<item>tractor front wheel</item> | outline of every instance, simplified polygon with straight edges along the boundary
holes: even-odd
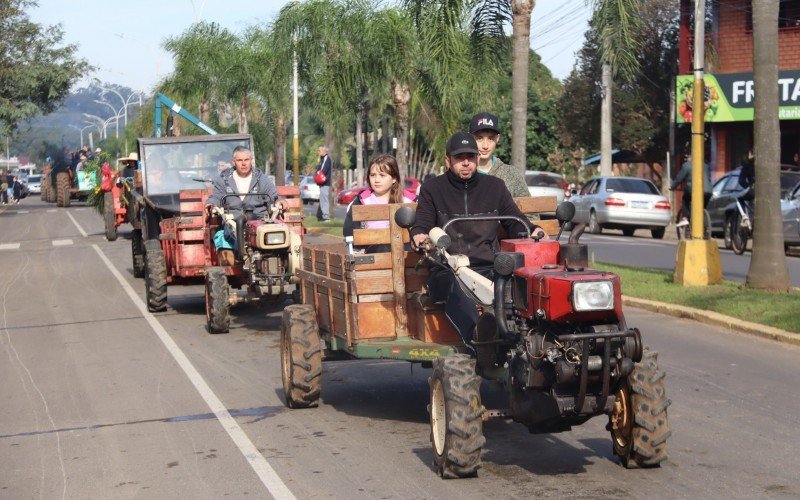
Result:
[[[208,269],[205,280],[205,305],[208,331],[213,334],[222,333],[227,333],[229,330],[230,319],[229,315],[230,309],[230,288],[224,268],[220,267],[212,267]]]
[[[302,408],[317,406],[321,391],[322,359],[322,352],[323,348],[313,306],[309,305],[288,305],[283,312],[281,331],[281,361],[283,386],[286,404],[290,408]]]
[[[147,240],[144,245],[145,247],[145,281],[147,305],[150,312],[158,312],[166,310],[167,304],[167,276],[166,263],[161,244],[159,240]]]
[[[114,198],[112,192],[106,192],[104,195],[104,213],[105,233],[107,241],[114,241],[118,238],[117,228],[115,222],[115,215]]]
[[[56,175],[56,202],[58,207],[70,207],[70,183],[69,174],[66,172],[61,172]]]
[[[475,372],[476,360],[462,353],[436,358],[433,364],[433,372],[429,379],[430,391],[430,403],[429,408],[431,428],[431,440],[434,450],[434,464],[442,478],[460,478],[476,476],[481,464],[481,449],[485,442],[482,430],[482,416],[485,410],[481,402],[480,391],[481,378]]]
[[[636,466],[644,468],[657,466],[667,458],[666,440],[672,435],[669,427],[667,409],[672,401],[666,397],[664,379],[666,374],[658,369],[657,353],[646,349],[641,362],[636,364],[627,381],[616,394],[615,407],[609,419],[608,429],[611,433],[614,454],[620,457],[621,464],[628,468]]]

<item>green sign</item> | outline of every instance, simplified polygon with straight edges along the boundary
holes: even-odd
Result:
[[[754,92],[753,73],[733,73],[729,74],[704,74],[704,109],[706,122],[722,122],[753,121],[754,109]],[[784,120],[800,119],[800,71],[780,71],[778,81],[779,119]],[[694,75],[678,75],[676,82],[676,124],[690,123],[695,109],[693,99]]]

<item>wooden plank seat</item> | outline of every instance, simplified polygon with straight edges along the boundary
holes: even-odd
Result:
[[[316,309],[320,328],[349,346],[364,340],[389,340],[410,337],[429,343],[460,345],[461,340],[444,315],[441,303],[431,303],[425,294],[425,287],[428,277],[428,266],[420,261],[419,254],[404,250],[404,244],[410,241],[408,231],[394,223],[394,214],[403,204],[386,205],[353,205],[352,216],[354,222],[389,221],[389,229],[354,229],[353,244],[355,249],[376,245],[390,245],[391,252],[347,255],[344,243],[324,244],[306,244],[303,248],[302,268],[299,272],[304,303],[313,304]],[[515,198],[522,212],[527,215],[555,211],[556,197]],[[558,232],[557,220],[536,221],[550,236]]]

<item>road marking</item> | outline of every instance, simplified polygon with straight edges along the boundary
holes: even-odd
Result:
[[[20,243],[9,243],[7,244],[0,244],[0,250],[12,250],[19,249],[20,247]]]
[[[147,309],[143,301],[117,270],[97,245],[91,245],[105,264],[121,285],[129,297],[177,363],[182,369],[218,420],[255,472],[270,494],[277,499],[296,499],[268,462],[255,446],[187,357],[160,323]]]
[[[55,209],[49,209],[47,210],[46,211],[46,212],[51,213],[57,212],[59,210]]]
[[[88,236],[85,230],[80,226],[76,220],[72,215],[70,212],[67,212],[68,217],[69,217],[84,238]]]
[[[29,213],[29,210],[19,210],[17,213],[23,214],[24,213]]]
[[[53,240],[52,242],[52,246],[66,246],[73,245],[73,240],[71,239],[63,239],[59,240]]]

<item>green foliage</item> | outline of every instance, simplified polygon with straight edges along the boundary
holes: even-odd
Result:
[[[46,113],[55,109],[68,93],[70,87],[80,76],[82,71],[90,69],[84,60],[75,58],[76,45],[62,45],[63,33],[61,26],[44,26],[31,21],[23,9],[37,5],[31,0],[4,0],[0,5],[0,96],[0,134],[7,135],[21,122],[39,113]]]
[[[777,293],[747,289],[743,283],[726,281],[721,285],[702,287],[686,287],[674,283],[670,272],[600,263],[595,263],[593,267],[618,274],[621,278],[623,295],[676,304],[719,313],[741,319],[800,333],[800,316],[796,315],[800,307],[800,293]]]

